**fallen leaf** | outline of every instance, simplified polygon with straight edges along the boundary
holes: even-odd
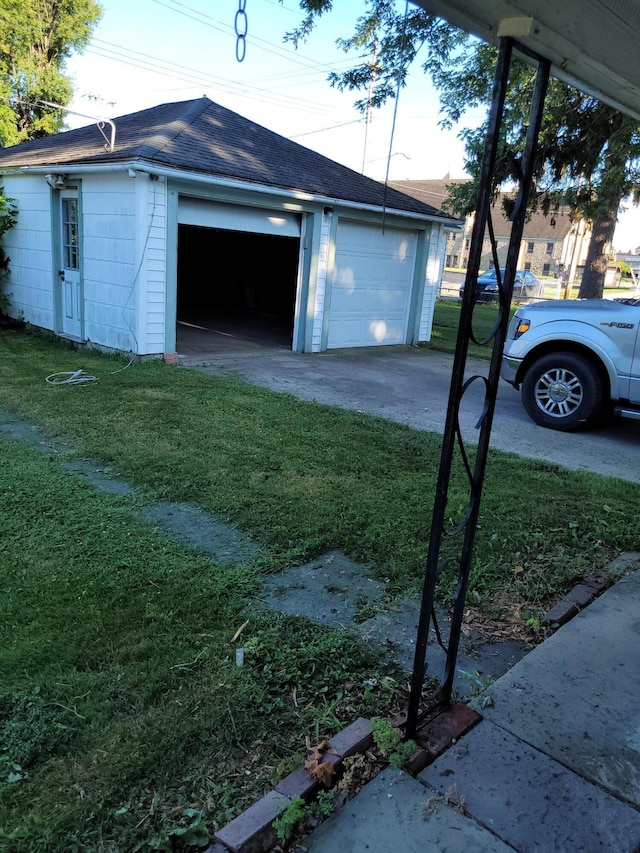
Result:
[[[326,762],[322,763],[316,759],[312,759],[305,762],[305,767],[312,778],[317,780],[327,788],[331,787],[332,779],[335,773],[335,768],[332,762]]]
[[[329,741],[325,740],[313,747],[308,748],[308,752],[311,753],[311,760],[315,760],[319,762],[323,761],[324,754],[330,747]]]
[[[524,568],[521,566],[515,566],[513,569],[513,573],[516,574],[522,573],[524,572]]]
[[[234,635],[231,641],[231,643],[233,643],[238,639],[249,623],[249,620],[246,620],[238,629]]]

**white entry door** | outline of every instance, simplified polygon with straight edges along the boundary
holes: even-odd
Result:
[[[61,266],[58,272],[61,289],[61,330],[63,334],[82,339],[82,308],[81,251],[79,212],[77,190],[63,190],[60,194],[60,250]]]

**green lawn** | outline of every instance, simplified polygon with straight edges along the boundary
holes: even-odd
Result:
[[[421,584],[440,438],[358,413],[307,403],[231,380],[150,361],[113,374],[124,360],[76,350],[35,336],[5,331],[0,339],[0,409],[19,413],[69,448],[64,457],[95,459],[138,486],[134,496],[122,497],[99,493],[81,476],[61,467],[59,458],[0,435],[0,585],[0,849],[8,851],[122,851],[172,849],[171,834],[194,823],[192,833],[224,823],[303,759],[305,741],[332,734],[356,715],[385,714],[398,683],[346,634],[319,628],[293,617],[252,617],[242,637],[248,662],[236,668],[233,634],[246,619],[261,576],[339,547],[386,579],[389,600],[416,593]],[[576,576],[593,571],[622,550],[636,549],[640,538],[639,487],[493,452],[489,465],[471,586],[474,601],[494,618],[518,608],[525,618],[563,594]],[[246,531],[268,552],[244,569],[224,566],[168,538],[137,518],[137,507],[153,499],[189,500]],[[81,368],[100,377],[90,385],[53,387],[44,381],[48,373]],[[465,508],[465,483],[454,478],[450,501],[451,516]]]
[[[436,303],[430,343],[420,345],[428,348],[450,353],[455,352],[460,315],[461,302],[456,301],[441,300]],[[480,304],[475,305],[473,319],[473,334],[476,342],[470,340],[468,352],[469,357],[489,360],[491,356],[491,346],[479,344],[490,335],[498,319],[498,307],[497,303]],[[511,315],[517,310],[515,306],[511,309]]]
[[[429,343],[420,346],[451,353],[455,352],[461,305],[459,300],[441,300],[436,303],[431,339]],[[498,318],[498,303],[481,304],[475,305],[473,319],[473,331],[476,341],[481,341],[487,338],[492,331]],[[491,356],[491,350],[489,346],[481,346],[471,340],[468,351],[470,357],[489,360]],[[605,288],[605,295],[609,298],[624,297],[629,295],[629,287],[623,286],[619,288]],[[556,287],[546,286],[545,291],[545,299],[556,299]],[[575,285],[572,291],[572,298],[578,298],[579,286]],[[518,306],[512,305],[509,315],[513,316]]]

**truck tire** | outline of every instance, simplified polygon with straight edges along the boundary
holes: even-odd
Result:
[[[569,431],[588,426],[595,421],[603,407],[605,394],[603,381],[595,366],[585,357],[575,353],[559,352],[545,355],[532,364],[526,372],[522,385],[522,401],[527,414],[539,425],[556,430]]]

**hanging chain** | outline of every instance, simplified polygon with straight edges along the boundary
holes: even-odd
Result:
[[[246,0],[239,0],[238,10],[236,12],[234,24],[237,38],[236,43],[236,60],[240,63],[244,60],[246,53],[246,38],[248,30],[248,21],[246,11]]]

